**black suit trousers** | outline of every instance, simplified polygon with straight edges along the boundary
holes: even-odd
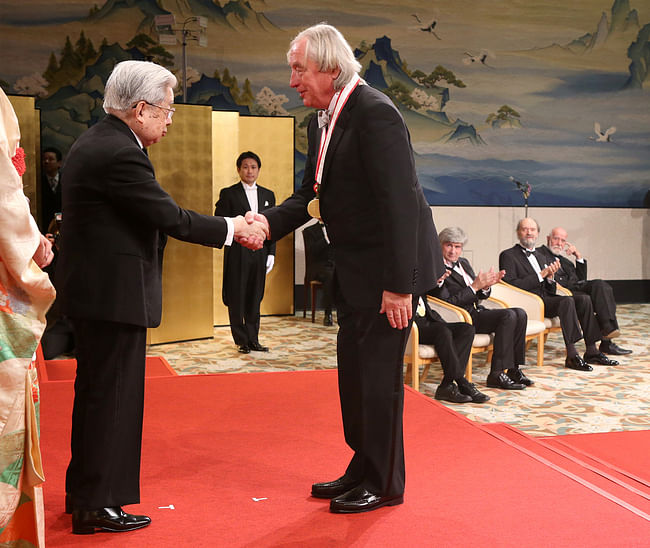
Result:
[[[423,317],[416,320],[418,326],[420,344],[433,345],[440,360],[443,372],[443,378],[441,384],[447,384],[464,377],[474,337],[474,329],[471,324],[463,322],[447,323],[439,321],[434,322]]]
[[[605,335],[619,328],[616,316],[616,304],[612,288],[607,282],[598,279],[588,281],[581,285],[580,290],[572,290],[574,295],[587,294],[590,298],[600,331]]]
[[[472,314],[472,318],[476,332],[485,334],[494,333],[493,350],[491,365],[491,372],[497,373],[525,363],[525,338],[527,323],[527,314],[522,308],[508,308],[506,309],[485,309],[475,310]]]
[[[545,307],[545,316],[550,318],[556,316],[560,318],[562,332],[565,344],[572,344],[584,337],[586,344],[592,344],[600,339],[600,335],[594,315],[590,298],[586,295],[575,295],[571,297],[560,295],[545,295],[542,297]]]
[[[66,477],[66,492],[72,496],[74,507],[80,509],[94,509],[138,503],[140,499],[139,482],[143,411],[146,340],[146,327],[103,321],[73,319],[76,345],[77,369],[72,424],[71,458]]]
[[[346,477],[361,481],[361,485],[371,492],[383,496],[401,495],[404,491],[405,477],[402,418],[404,393],[403,382],[403,356],[410,328],[400,330],[391,328],[384,314],[379,313],[378,307],[361,308],[352,306],[337,292],[337,316],[339,327],[337,347],[339,392],[345,440],[355,453],[346,471]],[[415,311],[417,301],[414,297],[413,307]]]

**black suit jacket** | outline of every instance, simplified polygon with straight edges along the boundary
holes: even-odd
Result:
[[[480,301],[489,297],[490,293],[490,289],[486,290],[480,290],[475,293],[465,282],[464,278],[457,272],[452,270],[450,275],[444,281],[441,287],[434,287],[428,294],[438,297],[450,303],[460,307],[473,314],[480,305]],[[467,259],[462,257],[458,259],[464,271],[473,279],[476,277],[475,273]]]
[[[550,249],[546,246],[542,246],[542,249],[548,254],[560,260],[561,268],[555,274],[554,278],[556,282],[572,291],[583,289],[587,280],[587,261],[580,262],[576,261],[575,265],[571,260],[561,255],[554,255]]]
[[[162,269],[163,251],[167,234],[181,240],[218,247],[222,246],[228,233],[225,219],[201,214],[181,208],[157,182],[152,164],[127,125],[117,118],[109,115],[84,133],[71,148],[62,171],[63,214],[61,251],[57,272],[58,285],[64,313],[73,318],[112,321],[153,328],[160,324],[162,304]]]
[[[306,286],[310,281],[319,279],[319,274],[328,269],[331,271],[334,267],[333,254],[331,245],[327,241],[323,233],[323,229],[320,223],[316,223],[305,228],[302,232],[305,250],[305,275],[304,282]]]
[[[334,252],[335,274],[344,297],[352,306],[369,307],[379,306],[383,290],[406,294],[422,294],[431,288],[444,270],[441,251],[431,212],[418,181],[408,131],[398,110],[384,94],[365,84],[354,89],[341,113],[333,133],[324,165],[320,194],[320,210]],[[273,239],[278,239],[310,220],[305,207],[314,196],[315,167],[321,131],[314,116],[308,127],[308,152],[302,185],[294,194],[279,206],[266,212]]]
[[[61,212],[62,208],[61,174],[59,177],[59,183],[53,192],[46,174],[44,172],[41,177],[41,220],[40,227],[42,232],[45,233],[54,217],[55,213]]]
[[[556,284],[554,280],[544,279],[541,283],[534,268],[530,263],[521,246],[516,243],[512,248],[502,251],[499,256],[499,268],[506,271],[503,280],[522,289],[532,292],[540,296],[556,294]],[[550,257],[543,248],[536,248],[535,252],[539,265],[543,269],[545,264],[549,264],[555,260],[551,253]]]
[[[248,282],[242,279],[242,261],[254,262],[259,263],[256,267],[262,271],[258,273],[262,282],[265,275],[266,259],[268,255],[275,255],[276,243],[267,240],[262,249],[253,251],[235,242],[224,250],[222,297],[224,304],[229,305],[229,295],[234,295],[233,291],[238,291],[236,287]],[[251,209],[246,194],[243,183],[239,182],[234,185],[222,189],[215,207],[215,215],[227,217],[234,217],[238,215],[243,215]],[[258,213],[275,206],[275,194],[270,190],[257,184]],[[262,300],[264,284],[261,283],[261,294],[255,296]]]

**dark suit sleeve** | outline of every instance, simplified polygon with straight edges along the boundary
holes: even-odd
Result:
[[[112,176],[107,182],[107,195],[115,209],[135,218],[140,222],[180,240],[212,246],[222,247],[227,234],[227,225],[223,218],[203,215],[181,208],[161,186],[156,180],[148,158],[143,154],[137,146],[126,146],[117,151],[112,159]]]
[[[507,250],[502,251],[499,257],[499,270],[505,270],[504,281],[527,291],[538,290],[541,284],[538,276],[534,271],[531,265],[530,269],[531,273],[526,270],[515,254],[520,252],[516,248],[512,248]],[[522,257],[525,257],[522,252]]]
[[[232,211],[233,210],[232,201],[232,193],[229,188],[223,188],[220,192],[218,201],[216,202],[214,214],[215,216],[230,217],[234,215]]]
[[[576,272],[577,276],[580,281],[586,281],[587,279],[587,260],[585,259],[584,258],[582,262],[576,261],[576,266],[575,264]]]

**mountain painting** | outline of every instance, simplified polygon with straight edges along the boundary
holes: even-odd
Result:
[[[301,181],[306,147],[305,126],[313,111],[302,106],[297,94],[290,87],[285,55],[291,38],[305,27],[324,20],[338,27],[347,38],[362,66],[362,78],[389,96],[401,111],[409,128],[421,183],[431,205],[507,206],[511,205],[646,208],[650,200],[650,0],[551,0],[528,2],[469,0],[388,2],[367,0],[362,2],[269,0],[107,0],[102,4],[82,0],[40,1],[6,0],[0,4],[0,84],[8,94],[36,95],[42,121],[42,146],[55,146],[66,152],[80,134],[103,115],[101,104],[104,82],[116,62],[127,59],[146,59],[162,63],[186,81],[187,102],[248,114],[292,116],[296,119],[296,185]],[[183,34],[187,61],[183,71]],[[184,100],[181,88],[175,102]]]

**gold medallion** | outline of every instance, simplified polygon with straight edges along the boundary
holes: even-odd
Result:
[[[320,211],[319,200],[318,198],[314,198],[309,202],[307,206],[307,210],[311,217],[315,218],[320,220]]]

